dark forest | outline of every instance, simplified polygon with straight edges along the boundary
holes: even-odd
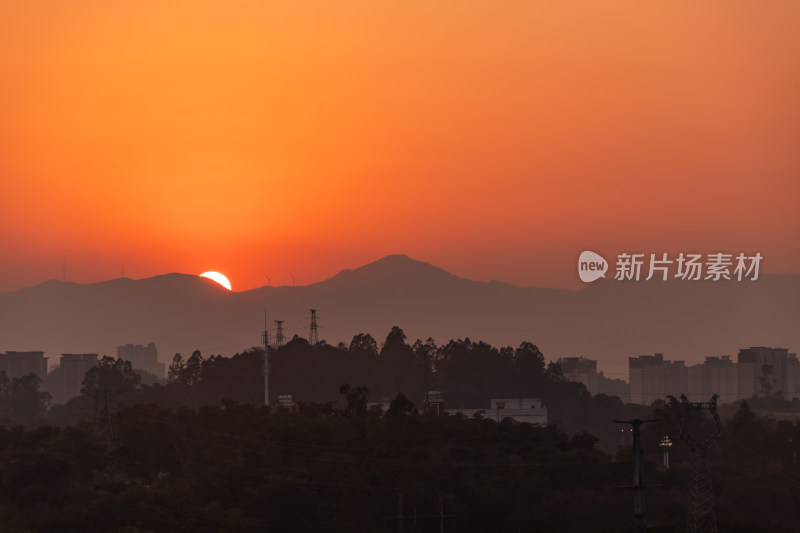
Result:
[[[465,339],[438,346],[431,340],[408,344],[402,330],[394,327],[380,347],[370,335],[356,335],[349,346],[313,345],[298,337],[271,353],[271,396],[293,394],[297,409],[263,407],[262,351],[255,349],[230,357],[175,354],[166,384],[145,384],[128,362],[105,358],[86,375],[81,396],[63,405],[51,405],[36,376],[9,381],[0,375],[0,524],[2,531],[400,531],[630,531],[632,524],[632,492],[618,487],[631,484],[633,456],[629,435],[614,419],[651,418],[657,421],[642,426],[649,523],[652,531],[685,531],[691,471],[690,451],[678,436],[683,414],[680,401],[671,397],[650,406],[625,405],[616,397],[589,395],[583,385],[565,381],[557,365],[548,364],[534,344],[499,348]],[[719,528],[726,531],[794,531],[799,520],[795,494],[800,485],[797,449],[800,444],[800,424],[760,414],[766,410],[796,413],[796,404],[774,396],[723,407],[723,437],[708,453]],[[479,408],[493,397],[534,397],[543,399],[550,417],[548,427],[456,415],[433,416],[420,410],[425,390],[441,390],[448,405]],[[664,434],[674,437],[667,470],[657,445]],[[388,409],[367,406],[388,397]],[[711,422],[701,418],[694,421],[701,430]]]

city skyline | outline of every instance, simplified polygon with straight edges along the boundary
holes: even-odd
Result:
[[[275,320],[282,320],[284,338],[309,337],[310,309],[317,309],[321,329],[318,337],[332,344],[349,341],[358,333],[369,333],[378,341],[394,326],[399,326],[413,339],[433,338],[439,342],[468,337],[500,346],[516,346],[526,341],[536,344],[548,358],[585,356],[600,360],[600,368],[610,377],[628,376],[627,358],[658,351],[667,357],[699,362],[708,356],[733,355],[741,346],[781,346],[796,352],[800,339],[791,324],[796,323],[800,275],[760,274],[758,280],[687,281],[682,279],[639,281],[606,279],[587,284],[584,290],[529,288],[459,278],[439,267],[401,255],[391,255],[309,286],[263,287],[246,291],[229,291],[213,281],[196,275],[170,274],[140,280],[118,279],[88,285],[54,282],[0,296],[0,349],[112,353],[119,344],[136,338],[157,344],[166,363],[174,352],[232,355],[259,343],[266,310],[270,334],[277,335]]]

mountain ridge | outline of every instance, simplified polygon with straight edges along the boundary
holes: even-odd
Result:
[[[736,355],[736,349],[756,345],[779,345],[795,351],[800,347],[800,274],[763,274],[759,281],[689,282],[620,282],[610,279],[600,280],[580,290],[525,287],[499,282],[475,281],[459,277],[433,265],[395,253],[354,269],[345,269],[328,279],[305,286],[262,287],[239,292],[228,291],[212,281],[194,275],[171,273],[138,280],[120,278],[89,284],[50,280],[33,287],[0,294],[0,350],[43,350],[54,360],[63,352],[114,354],[118,344],[155,342],[164,363],[176,352],[231,355],[259,344],[265,308],[274,334],[274,319],[284,320],[284,334],[308,336],[309,308],[318,309],[321,337],[331,343],[348,342],[356,333],[370,333],[380,343],[394,324],[404,329],[410,340],[432,337],[441,344],[453,339],[468,337],[500,346],[529,341],[539,346],[547,358],[582,355],[602,361],[600,367],[614,377],[627,377],[627,357],[662,352],[669,359],[696,362],[709,355]]]

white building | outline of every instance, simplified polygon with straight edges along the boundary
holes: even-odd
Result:
[[[510,418],[518,422],[523,422],[541,426],[547,426],[547,409],[543,405],[541,399],[525,398],[507,398],[503,399],[491,399],[489,409],[477,409],[473,408],[465,409],[458,408],[450,409],[446,409],[446,413],[451,414],[456,414],[460,413],[467,417],[472,417],[479,413],[484,418],[495,420],[499,422],[506,418]]]

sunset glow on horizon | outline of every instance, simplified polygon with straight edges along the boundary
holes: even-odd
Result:
[[[574,263],[581,250],[667,252],[761,252],[764,272],[800,272],[800,215],[800,61],[800,3],[785,0],[764,5],[738,0],[719,4],[610,2],[415,2],[395,4],[364,2],[95,2],[52,3],[35,1],[0,4],[0,293],[57,278],[88,283],[126,275],[138,279],[168,272],[201,272],[209,257],[244,290],[265,285],[306,285],[393,253],[402,253],[470,279],[505,281],[525,286],[577,287]]]

